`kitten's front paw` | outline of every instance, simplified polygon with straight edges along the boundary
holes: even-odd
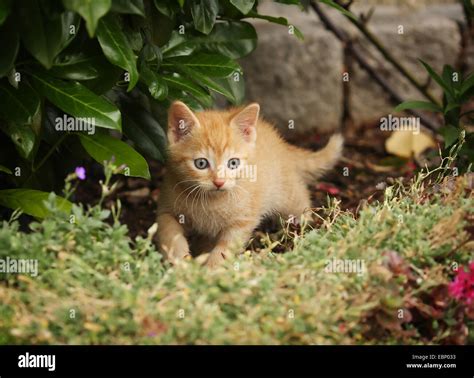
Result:
[[[205,266],[209,268],[214,268],[221,265],[228,258],[228,254],[226,251],[222,250],[215,250],[210,253],[208,258],[206,262],[205,261]]]
[[[184,260],[191,259],[192,257],[188,247],[187,244],[182,246],[184,248],[175,248],[170,251],[165,255],[167,255],[167,259],[173,264],[175,264],[179,262]]]
[[[181,255],[178,257],[173,256],[173,257],[168,260],[174,265],[178,264],[179,263],[184,261],[191,260],[192,258],[192,256],[190,252],[187,253],[182,255]]]
[[[173,264],[174,264],[185,259],[189,259],[192,257],[188,243],[184,236],[176,235],[173,239],[169,240],[163,240],[165,241],[159,244],[159,248],[167,260]]]

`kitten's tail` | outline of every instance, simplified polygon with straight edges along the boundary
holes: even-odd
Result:
[[[298,149],[299,158],[297,164],[305,181],[308,183],[312,183],[327,171],[333,168],[342,155],[343,146],[344,140],[342,135],[338,133],[331,136],[326,146],[320,150],[315,152]]]

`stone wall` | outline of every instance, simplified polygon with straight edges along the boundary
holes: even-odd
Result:
[[[263,115],[284,131],[293,126],[296,131],[315,129],[327,130],[340,127],[344,101],[354,124],[372,122],[393,111],[394,106],[380,87],[354,62],[347,67],[348,60],[343,45],[320,22],[316,14],[310,9],[308,13],[300,11],[298,7],[282,5],[267,1],[260,4],[259,13],[286,17],[303,32],[305,39],[300,42],[286,27],[259,20],[254,22],[259,38],[258,47],[251,55],[242,60],[246,82],[246,93],[249,101],[258,101],[262,106]],[[437,70],[441,70],[444,63],[454,65],[461,55],[461,35],[458,23],[464,22],[462,8],[457,4],[436,4],[411,6],[409,1],[401,6],[377,5],[368,26],[397,59],[411,71],[423,82],[428,82],[428,76],[418,60],[420,58],[432,65]],[[400,74],[399,75],[343,16],[325,5],[321,5],[330,17],[367,49],[367,58],[384,76],[391,85],[406,99],[423,99]],[[357,13],[367,11],[368,2],[356,2],[353,11]],[[347,94],[343,94],[343,78],[346,71],[349,77]],[[434,94],[440,96],[433,82],[430,87]],[[468,53],[467,60],[474,60]]]

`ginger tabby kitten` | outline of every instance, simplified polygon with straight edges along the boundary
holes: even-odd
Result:
[[[342,154],[343,137],[339,134],[332,136],[328,144],[321,151],[314,152],[296,147],[285,142],[271,125],[259,118],[259,104],[253,103],[244,108],[221,111],[212,110],[193,113],[183,102],[173,102],[168,114],[168,132],[169,148],[168,163],[158,209],[158,243],[161,251],[173,263],[193,253],[211,252],[205,264],[212,267],[220,264],[234,248],[243,248],[255,229],[265,217],[278,214],[285,218],[289,216],[299,217],[311,208],[310,194],[306,186],[324,172],[333,167]],[[193,237],[197,239],[194,245],[189,242]]]

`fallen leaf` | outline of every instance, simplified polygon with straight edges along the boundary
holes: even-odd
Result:
[[[403,131],[397,130],[392,133],[385,143],[385,147],[387,152],[400,157],[409,158],[413,156],[418,157],[422,152],[431,147],[435,147],[436,146],[435,142],[431,136],[420,131],[417,135],[411,131]]]

